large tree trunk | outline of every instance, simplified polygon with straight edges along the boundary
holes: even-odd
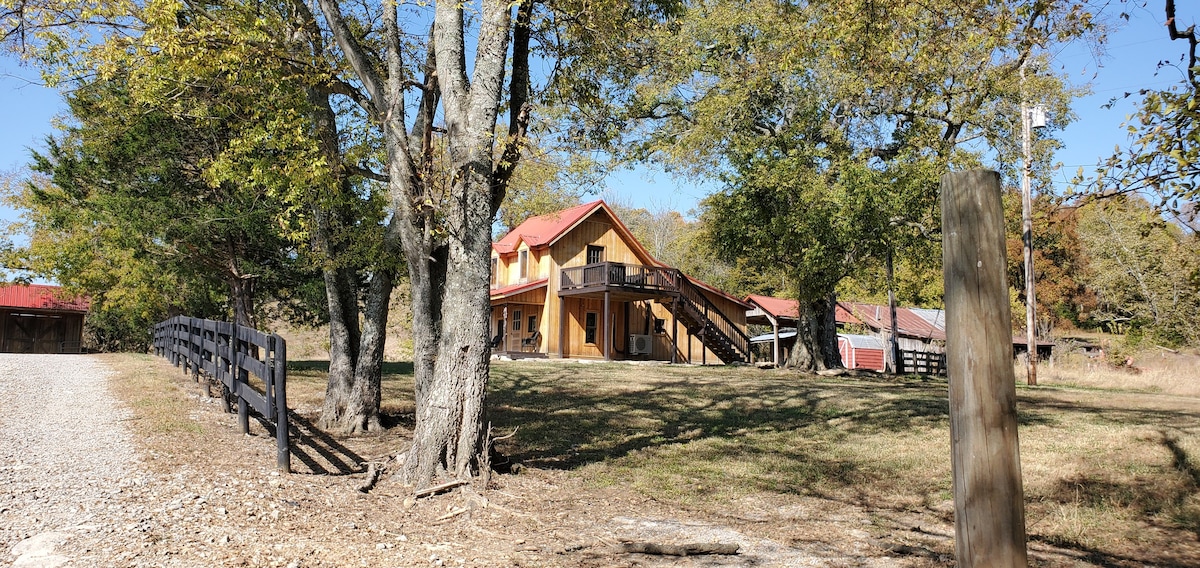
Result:
[[[808,301],[800,301],[801,313],[797,328],[796,342],[788,363],[789,367],[807,371],[818,371],[843,367],[837,346],[836,310],[836,296],[831,293],[819,299]]]
[[[343,432],[351,429],[357,418],[348,414],[349,409],[356,406],[352,401],[355,395],[354,381],[360,335],[356,284],[351,270],[344,268],[327,268],[323,271],[329,314],[329,364],[327,384],[319,427],[325,430]]]
[[[382,369],[389,305],[394,283],[394,277],[390,269],[381,269],[374,274],[368,288],[367,303],[364,311],[363,324],[353,381],[353,392],[343,421],[344,431],[351,433],[383,431],[379,416],[381,397]]]
[[[470,477],[474,472],[483,449],[483,419],[489,373],[488,314],[490,301],[486,282],[489,276],[491,200],[488,192],[466,190],[462,210],[454,212],[452,237],[448,249],[448,265],[455,267],[445,275],[444,297],[451,300],[441,305],[441,329],[436,346],[438,355],[431,369],[422,369],[413,444],[409,452],[406,469],[408,480],[419,488],[429,485],[435,476],[443,473],[458,478]],[[469,176],[463,183],[478,182],[478,176]]]
[[[315,136],[337,179],[338,194],[331,198],[319,199],[315,207],[317,247],[323,254],[326,267],[323,271],[330,318],[329,375],[319,426],[325,430],[345,434],[379,431],[383,429],[379,416],[382,371],[389,303],[394,283],[394,273],[388,258],[378,260],[366,291],[366,303],[361,313],[359,303],[359,265],[345,258],[342,243],[354,223],[352,216],[343,212],[344,207],[358,199],[342,166],[343,162],[336,117],[329,99],[329,93],[315,88],[307,88],[306,94],[311,107]],[[386,257],[396,253],[389,239],[382,248]]]
[[[406,117],[405,90],[411,87],[411,70],[406,69],[397,5],[385,3],[382,15],[384,66],[374,64],[371,51],[362,46],[335,0],[318,1],[346,62],[352,67],[365,95],[364,109],[382,126],[387,148],[389,201],[400,243],[407,258],[412,288],[416,427],[403,474],[417,489],[428,486],[438,474],[469,477],[483,450],[483,415],[488,373],[489,265],[492,221],[512,168],[516,164],[527,118],[527,67],[516,65],[510,105],[521,119],[514,121],[497,167],[496,126],[507,60],[512,4],[501,0],[485,0],[471,9],[479,30],[473,36],[474,66],[467,67],[465,4],[436,1],[425,78],[416,115]],[[443,153],[433,141],[437,116],[445,123],[439,135],[445,144]],[[520,59],[528,58],[527,51],[513,55]]]

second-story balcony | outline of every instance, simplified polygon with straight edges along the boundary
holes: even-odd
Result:
[[[676,269],[610,262],[602,262],[575,267],[563,268],[560,272],[559,294],[564,296],[589,294],[608,291],[646,298],[669,296],[678,292],[677,284],[680,272]]]

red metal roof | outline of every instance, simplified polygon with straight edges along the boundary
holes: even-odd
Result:
[[[835,317],[838,324],[863,324],[877,330],[890,328],[890,319],[887,306],[849,302],[838,302],[835,309]],[[902,336],[945,340],[945,332],[908,308],[897,308],[898,333]],[[749,295],[747,301],[756,305],[773,316],[788,319],[798,319],[798,301],[758,295]]]
[[[16,284],[0,285],[0,307],[79,312],[86,312],[90,306],[87,298],[72,298],[65,295],[59,286],[32,284],[28,285]]]
[[[532,217],[523,222],[498,241],[493,244],[493,248],[502,254],[510,253],[516,250],[520,242],[524,242],[531,248],[548,245],[600,206],[607,208],[602,199],[548,214]]]
[[[897,333],[901,336],[926,339],[945,340],[946,336],[944,331],[934,326],[928,321],[906,308],[897,308]],[[866,325],[877,330],[890,328],[891,322],[888,306],[848,302],[839,302],[839,306],[844,306],[845,310]]]
[[[490,297],[493,301],[499,299],[544,287],[548,284],[548,279],[544,278],[537,280],[498,288],[490,290]]]
[[[798,319],[798,301],[758,295],[747,295],[746,302],[756,305],[766,312],[775,317],[781,317],[794,319]]]
[[[840,301],[835,307],[835,318],[837,323],[842,324],[863,324],[863,322],[849,312],[847,308]]]

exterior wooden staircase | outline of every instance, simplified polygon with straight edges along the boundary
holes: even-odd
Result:
[[[670,308],[677,318],[693,336],[699,337],[704,345],[726,363],[745,362],[750,359],[750,341],[746,333],[704,295],[699,288],[677,269],[666,267],[655,267],[609,262],[601,262],[561,269],[559,293],[563,295],[590,294],[606,291],[618,291],[645,295]]]
[[[676,292],[666,303],[677,316],[679,322],[683,324],[691,334],[700,338],[702,343],[726,363],[747,362],[750,357],[750,341],[748,336],[716,306],[681,272],[675,271],[674,286]]]

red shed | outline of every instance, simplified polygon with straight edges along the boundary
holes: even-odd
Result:
[[[0,286],[0,352],[19,353],[81,353],[83,320],[89,306],[87,299],[67,297],[59,286],[10,284]]]
[[[844,366],[849,369],[866,369],[880,371],[884,371],[884,343],[879,337],[866,335],[838,334],[838,346]]]

